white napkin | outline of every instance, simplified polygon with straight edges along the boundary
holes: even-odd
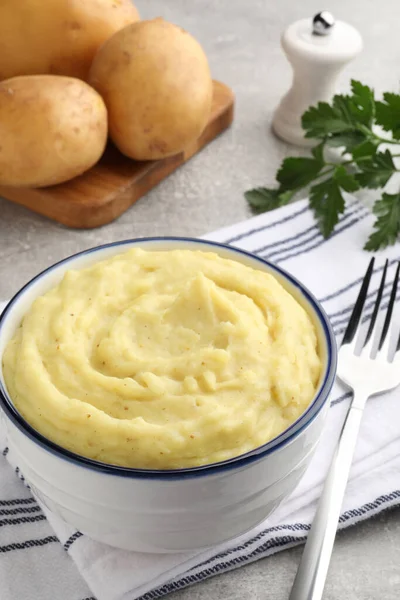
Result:
[[[309,469],[293,494],[273,515],[257,528],[232,542],[202,552],[170,555],[151,555],[117,550],[91,540],[70,528],[43,509],[48,521],[42,520],[42,512],[25,488],[16,488],[15,477],[5,460],[0,459],[0,527],[0,562],[3,600],[23,600],[32,596],[20,594],[12,597],[12,579],[21,556],[34,562],[29,574],[30,585],[35,585],[35,580],[48,581],[54,586],[48,598],[75,600],[92,597],[87,590],[84,579],[97,600],[152,600],[170,592],[300,543],[305,540],[324,478],[349,402],[349,393],[337,383],[331,396],[331,407],[321,443]],[[350,202],[347,211],[330,240],[323,241],[305,201],[257,217],[209,235],[208,239],[227,242],[271,259],[296,276],[321,300],[330,318],[336,334],[340,336],[345,327],[370,257],[362,248],[370,231],[373,219],[368,210],[357,202]],[[370,400],[366,408],[339,527],[346,527],[400,503],[400,392],[396,391],[383,397]],[[393,275],[394,263],[400,256],[400,249],[398,245],[379,254],[377,263],[381,268],[386,257],[391,261],[390,275]],[[83,577],[82,581],[77,580],[67,563],[67,554],[73,559]],[[41,557],[48,546],[52,547],[51,562],[43,565]],[[391,280],[389,276],[385,292],[383,306],[387,304]],[[379,273],[372,279],[372,289],[376,290],[379,284]],[[10,453],[5,452],[9,461],[14,463]],[[47,595],[41,592],[41,600],[47,600]],[[30,523],[32,515],[39,520]],[[62,556],[61,544],[66,551]],[[66,584],[70,591],[65,595]],[[57,543],[54,533],[62,544]]]

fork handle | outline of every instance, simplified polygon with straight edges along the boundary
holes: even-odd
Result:
[[[353,400],[346,417],[317,508],[291,592],[289,600],[321,600],[336,534],[340,512],[354,452],[363,411],[367,397],[356,396]]]

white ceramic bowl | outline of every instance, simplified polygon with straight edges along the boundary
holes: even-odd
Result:
[[[80,531],[97,540],[120,548],[148,552],[172,552],[190,550],[214,545],[243,533],[265,519],[296,486],[308,465],[320,436],[328,406],[328,397],[335,377],[337,356],[334,336],[326,315],[316,300],[299,282],[276,266],[238,249],[206,241],[182,238],[147,238],[110,244],[92,249],[70,257],[42,272],[17,293],[7,306],[0,320],[0,356],[34,299],[56,285],[68,269],[79,269],[138,245],[146,249],[168,250],[174,248],[196,249],[215,252],[221,255],[274,274],[308,311],[316,326],[323,366],[320,384],[314,399],[303,415],[284,432],[268,443],[250,452],[227,461],[195,468],[164,471],[132,469],[104,464],[75,454],[60,447],[42,436],[23,419],[14,406],[0,371],[0,405],[5,416],[9,443],[17,457],[20,469],[36,495],[50,510]]]

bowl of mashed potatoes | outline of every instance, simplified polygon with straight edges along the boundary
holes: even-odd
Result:
[[[280,268],[242,250],[207,241],[182,238],[147,238],[104,245],[69,257],[35,277],[11,300],[0,319],[0,403],[7,427],[9,445],[34,493],[53,513],[92,538],[120,548],[149,552],[174,552],[208,547],[239,535],[264,520],[295,487],[309,463],[320,436],[336,369],[336,348],[333,333],[323,309],[304,286]]]

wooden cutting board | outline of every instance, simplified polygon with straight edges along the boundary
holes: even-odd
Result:
[[[135,161],[123,156],[111,143],[107,148],[104,155],[98,164],[82,175],[65,183],[45,188],[36,189],[26,188],[16,188],[0,186],[0,196],[17,203],[67,226],[75,228],[93,228],[109,223],[118,217],[140,198],[215,138],[231,124],[233,119],[234,97],[232,90],[222,83],[214,81],[214,92],[212,109],[209,122],[200,138],[182,153],[166,159],[151,161]]]

